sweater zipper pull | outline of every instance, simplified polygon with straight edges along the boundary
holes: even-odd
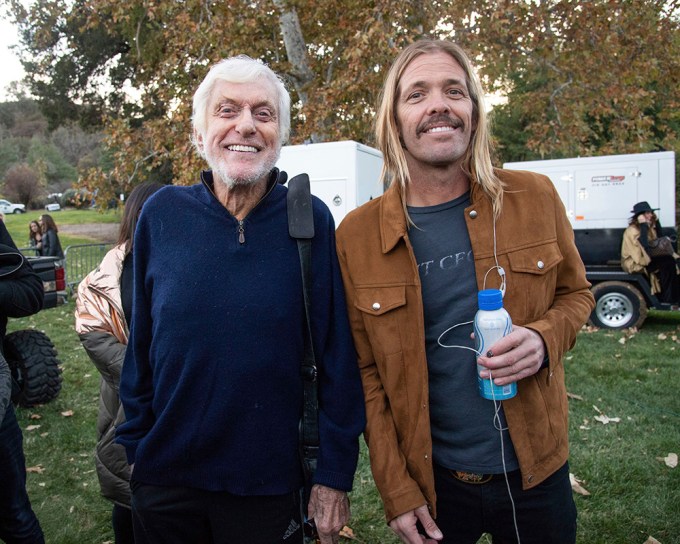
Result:
[[[244,244],[245,242],[244,229],[244,224],[243,220],[239,220],[238,233],[239,231],[239,242],[240,244]]]

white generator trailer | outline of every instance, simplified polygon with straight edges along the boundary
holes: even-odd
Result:
[[[320,198],[329,207],[337,227],[348,212],[383,193],[383,184],[381,180],[382,154],[378,150],[354,141],[339,141],[287,146],[282,147],[280,158],[276,165],[280,170],[285,171],[290,179],[303,172],[309,175],[312,194]]]
[[[671,152],[648,153],[505,163],[504,169],[536,171],[549,177],[560,195],[574,230],[576,243],[583,261],[597,303],[589,321],[595,326],[618,329],[641,326],[650,308],[662,310],[678,310],[662,302],[652,293],[648,279],[644,274],[627,274],[620,268],[620,252],[623,234],[632,215],[632,207],[637,202],[646,201],[654,208],[659,208],[657,214],[664,233],[672,238],[677,249],[675,153]]]

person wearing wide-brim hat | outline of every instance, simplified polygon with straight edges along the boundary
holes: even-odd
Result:
[[[652,208],[647,201],[643,201],[635,204],[631,213],[636,217],[641,214],[647,213],[648,212],[652,213],[659,210],[659,208]]]
[[[629,221],[629,225],[624,233],[621,252],[621,265],[625,272],[632,273],[644,273],[649,276],[653,291],[662,303],[680,304],[680,279],[676,262],[678,258],[678,254],[656,255],[651,255],[650,246],[657,240],[662,237],[662,230],[657,216],[654,212],[660,208],[652,208],[647,201],[642,201],[635,204],[631,210],[632,216]]]

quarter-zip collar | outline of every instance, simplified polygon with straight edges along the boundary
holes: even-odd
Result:
[[[254,207],[251,212],[259,206],[267,197],[271,193],[274,186],[278,183],[285,183],[287,176],[285,173],[281,173],[278,168],[274,167],[270,173],[267,183],[267,189],[262,197]],[[212,170],[203,170],[200,176],[202,184],[203,184],[212,196],[213,199],[222,207],[224,207],[216,196],[214,189],[214,180]],[[225,207],[225,211],[229,212]]]
[[[269,196],[278,183],[284,183],[286,174],[282,174],[278,168],[273,168],[269,176],[267,183],[267,188],[264,194],[254,207],[248,213],[244,218],[239,220],[230,213],[222,204],[217,197],[214,191],[214,182],[213,175],[211,170],[201,171],[201,181],[212,197],[212,200],[216,203],[238,223],[238,238],[241,245],[245,244],[245,222],[251,215]]]

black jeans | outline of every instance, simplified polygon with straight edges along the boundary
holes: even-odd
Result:
[[[150,544],[274,544],[299,544],[302,540],[300,525],[300,504],[298,492],[274,496],[238,496],[223,492],[216,492],[180,487],[161,487],[135,482],[134,477],[131,483],[133,519],[135,540],[139,537]]]
[[[112,525],[114,533],[115,544],[142,544],[144,541],[140,539],[135,539],[133,529],[133,521],[131,509],[115,503],[112,510]]]
[[[657,295],[660,301],[665,303],[676,304],[680,303],[680,277],[677,273],[677,270],[674,258],[668,255],[652,257],[650,264],[647,267],[647,271],[656,273],[662,290]]]
[[[0,425],[0,539],[9,544],[44,544],[44,536],[36,516],[32,509],[26,490],[26,470],[21,431],[12,405],[10,404]]]
[[[473,484],[462,482],[454,477],[447,469],[435,465],[435,484],[437,496],[437,525],[444,535],[441,544],[475,544],[483,533],[491,534],[494,544],[517,544],[515,523],[505,478],[501,475],[484,484]],[[517,530],[522,544],[573,544],[576,540],[576,511],[569,479],[569,467],[567,463],[539,485],[529,490],[522,490],[521,474],[518,470],[507,474],[516,512]]]

